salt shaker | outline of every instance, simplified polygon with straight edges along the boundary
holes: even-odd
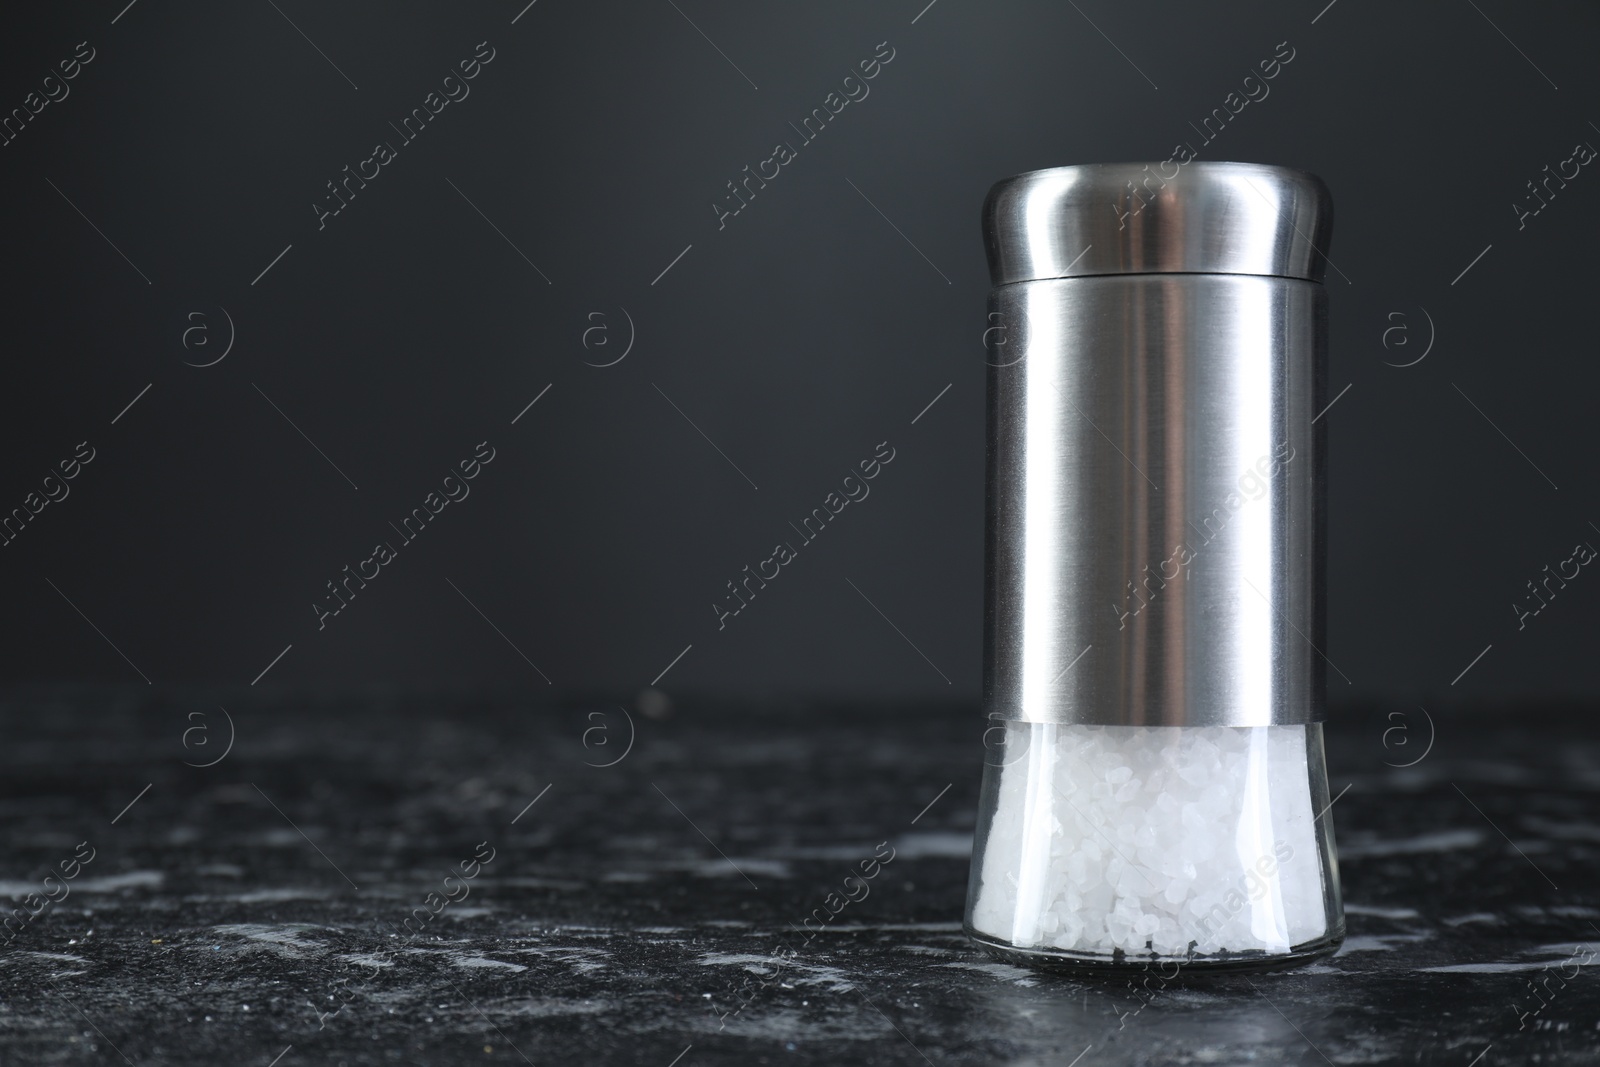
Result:
[[[1324,758],[1324,521],[1326,296],[1322,282],[1331,227],[1331,197],[1318,177],[1291,169],[1242,162],[1098,164],[1033,171],[997,183],[984,205],[984,232],[994,288],[990,297],[984,682],[986,761],[965,926],[969,936],[1003,957],[1032,965],[1114,973],[1170,962],[1198,969],[1276,968],[1334,951],[1344,932]]]

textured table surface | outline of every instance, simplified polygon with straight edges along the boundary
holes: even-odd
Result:
[[[959,931],[981,759],[981,722],[970,708],[680,706],[651,715],[610,704],[538,706],[521,699],[368,695],[340,700],[257,693],[159,693],[142,690],[15,690],[5,698],[3,888],[30,921],[10,923],[0,1004],[0,1064],[273,1064],[776,1064],[1533,1063],[1600,1063],[1600,738],[1577,709],[1426,718],[1423,711],[1347,715],[1328,728],[1334,807],[1350,934],[1339,955],[1295,972],[1147,984],[1087,983],[1021,971],[976,951]],[[859,863],[894,849],[870,890],[809,942],[794,930]]]

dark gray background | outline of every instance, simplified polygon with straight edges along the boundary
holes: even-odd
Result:
[[[1200,156],[1301,166],[1324,177],[1336,197],[1330,395],[1352,384],[1330,412],[1330,616],[1331,700],[1451,701],[1600,693],[1594,579],[1586,570],[1520,633],[1512,604],[1583,539],[1600,545],[1593,452],[1595,255],[1600,179],[1590,166],[1519,232],[1512,204],[1581,140],[1599,145],[1595,7],[1578,3],[1296,4],[825,3],[583,2],[486,4],[98,1],[3,15],[0,109],[11,109],[84,39],[98,55],[0,156],[4,187],[6,336],[0,511],[14,507],[84,439],[99,455],[0,555],[0,584],[11,614],[3,678],[248,684],[288,645],[261,685],[536,685],[542,692],[633,693],[691,645],[661,686],[717,694],[976,697],[981,619],[984,267],[977,209],[993,181],[1030,168],[1101,160],[1160,159],[1284,40],[1296,57]],[[710,604],[883,440],[898,450],[893,464],[746,610],[719,633]],[[485,438],[499,456],[413,545],[320,633],[310,604]],[[311,203],[485,39],[497,58],[320,233]],[[894,61],[721,232],[710,205],[885,40]],[[580,340],[598,310],[623,342],[622,307],[637,326],[632,353],[609,369]],[[183,348],[194,311],[206,313],[212,348]],[[207,369],[227,334],[219,307],[237,324],[233,351]],[[1411,328],[1405,349],[1381,343],[1397,320]]]

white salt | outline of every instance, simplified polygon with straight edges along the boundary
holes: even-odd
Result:
[[[1304,725],[1249,727],[1112,727],[1011,722],[1008,731],[994,820],[983,846],[980,889],[971,915],[974,929],[1013,946],[1108,956],[1119,949],[1135,958],[1249,951],[1281,953],[1327,933],[1324,880],[1311,800]]]

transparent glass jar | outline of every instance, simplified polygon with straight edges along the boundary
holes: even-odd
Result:
[[[1109,973],[1134,972],[1169,963],[1200,969],[1266,969],[1295,965],[1334,951],[1345,936],[1320,724],[1251,726],[1098,726],[997,720],[986,736],[986,761],[965,922],[966,933],[998,955],[1027,965]]]

